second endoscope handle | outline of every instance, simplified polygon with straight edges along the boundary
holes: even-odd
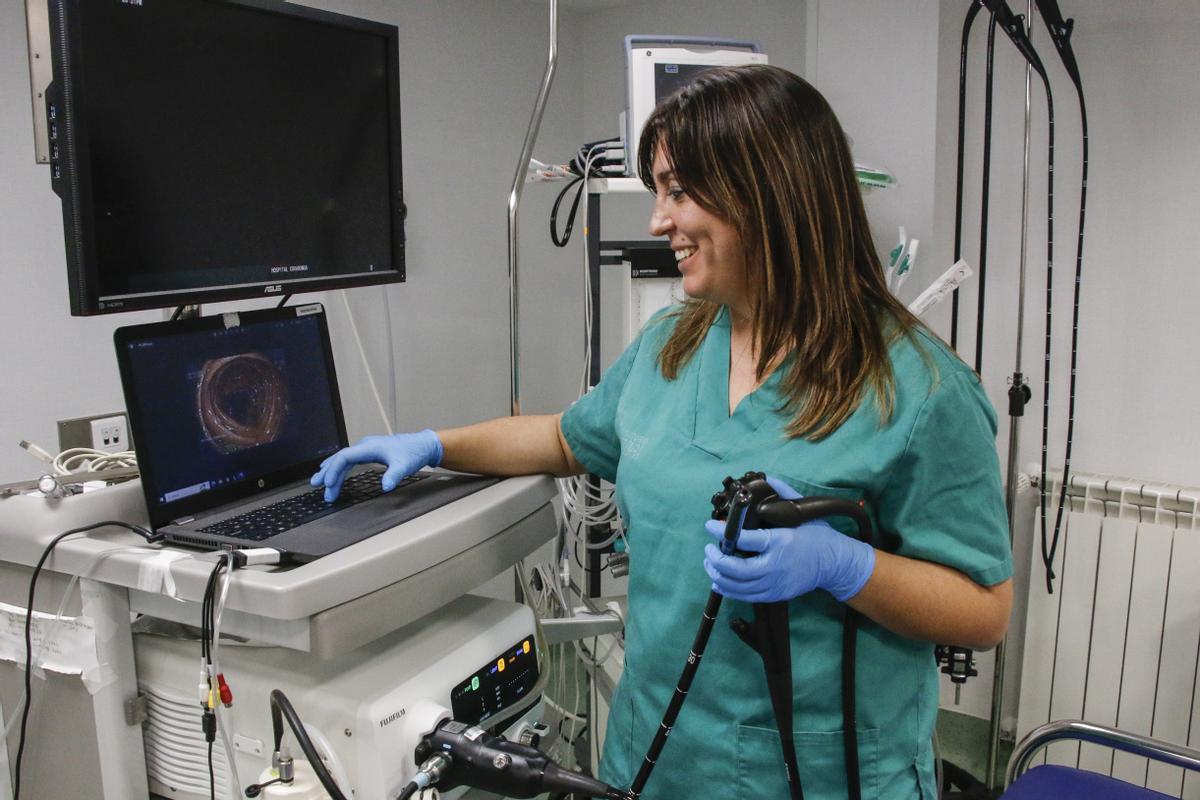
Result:
[[[530,798],[547,793],[572,793],[579,796],[625,800],[627,793],[590,777],[562,768],[540,750],[488,734],[478,727],[451,720],[444,722],[420,742],[414,755],[418,764],[436,753],[441,753],[450,761],[434,785],[443,791],[463,786],[476,788],[513,798]]]

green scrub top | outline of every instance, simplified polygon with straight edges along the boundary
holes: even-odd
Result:
[[[996,417],[973,372],[926,330],[898,338],[889,348],[895,380],[895,408],[885,423],[870,396],[838,430],[818,442],[786,437],[778,370],[728,414],[729,317],[722,309],[699,349],[674,381],[663,379],[656,359],[674,324],[674,314],[659,314],[604,375],[599,385],[564,412],[561,429],[575,457],[590,471],[615,483],[619,508],[627,526],[630,559],[624,671],[611,705],[599,774],[609,784],[629,788],[665,711],[696,634],[711,586],[702,564],[712,497],[725,479],[754,469],[785,480],[803,495],[864,498],[876,524],[875,547],[901,555],[951,566],[984,586],[1010,578],[1012,565],[995,443]],[[728,628],[733,617],[754,618],[751,604],[726,599],[682,711],[642,795],[647,800],[689,798],[786,798],[787,790],[780,746],[759,657]],[[856,663],[859,755],[863,798],[936,798],[931,741],[939,697],[933,644],[907,639],[862,617]],[[812,800],[847,798],[840,691],[842,606],[828,594],[818,590],[789,602],[794,695],[794,740],[805,798]]]

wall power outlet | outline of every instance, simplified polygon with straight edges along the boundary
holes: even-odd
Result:
[[[119,415],[90,420],[92,447],[97,450],[113,453],[120,452],[129,449],[126,417],[123,415]]]
[[[115,453],[132,449],[127,418],[123,412],[116,412],[111,414],[58,421],[59,449],[64,450],[78,447],[89,448],[104,452]]]

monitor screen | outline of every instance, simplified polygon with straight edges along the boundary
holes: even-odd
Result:
[[[259,0],[51,0],[55,79],[47,93],[52,182],[63,203],[72,314],[89,314],[292,293],[404,280],[404,247],[398,83],[398,31],[391,26],[279,2]]]

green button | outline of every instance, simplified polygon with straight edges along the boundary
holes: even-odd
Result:
[[[480,685],[480,681],[478,676],[472,677],[471,688],[473,690],[478,690]]]

